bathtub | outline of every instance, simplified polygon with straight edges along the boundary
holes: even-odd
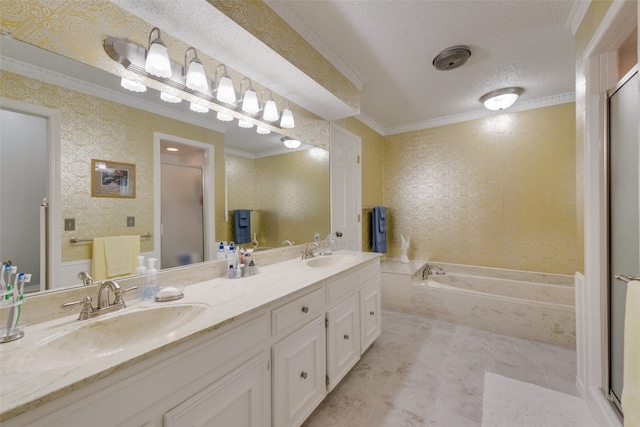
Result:
[[[451,321],[505,334],[575,348],[575,312],[573,276],[479,267],[442,263],[433,263],[443,268],[446,274],[442,275],[433,274],[425,281],[421,277],[410,281],[410,312],[414,314]]]

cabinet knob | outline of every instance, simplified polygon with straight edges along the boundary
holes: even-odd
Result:
[[[307,306],[303,306],[301,310],[302,312],[306,314],[307,312],[308,314],[309,308],[308,306]]]
[[[348,334],[345,334],[344,337],[345,340],[349,340],[349,338],[350,338]]]
[[[302,371],[300,376],[301,376],[302,379],[306,379],[308,375],[307,372],[303,371]]]
[[[374,316],[375,314],[375,312],[374,311],[370,311],[369,315],[370,313],[370,316]]]

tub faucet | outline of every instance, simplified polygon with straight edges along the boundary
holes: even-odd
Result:
[[[422,276],[423,280],[430,278],[428,277],[434,274],[438,275],[442,275],[446,274],[444,270],[440,267],[436,265],[432,264],[426,264],[426,265],[423,270]],[[436,270],[435,272],[433,271]]]
[[[280,244],[285,245],[287,245],[292,247],[293,246],[293,242],[289,240],[285,240]]]

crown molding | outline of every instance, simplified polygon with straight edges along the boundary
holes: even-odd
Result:
[[[430,128],[472,120],[504,114],[528,110],[561,104],[575,102],[575,93],[571,92],[522,102],[518,102],[507,110],[497,111],[481,110],[417,122],[386,128],[384,130],[383,136],[398,134]]]
[[[364,77],[339,54],[315,31],[309,25],[299,14],[289,7],[283,2],[275,0],[264,0],[267,5],[313,47],[326,59],[334,66],[350,81],[361,91],[365,81]]]
[[[196,116],[166,107],[161,104],[143,100],[122,92],[109,89],[72,77],[18,60],[4,56],[0,56],[0,69],[44,82],[62,87],[88,95],[98,97],[109,101],[118,103],[198,126],[223,133],[227,132],[226,128],[208,120],[202,119]]]
[[[361,111],[360,114],[354,117],[370,128],[379,134],[383,136],[385,135],[385,129],[370,117]]]
[[[592,1],[593,0],[577,0],[574,4],[570,14],[567,20],[566,26],[571,29],[573,35],[576,34],[583,20]]]

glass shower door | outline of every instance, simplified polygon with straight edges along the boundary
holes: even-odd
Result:
[[[609,392],[611,400],[619,405],[622,394],[623,381],[624,321],[625,317],[626,285],[615,277],[616,273],[631,276],[640,275],[640,239],[639,182],[638,113],[638,74],[636,66],[609,94],[608,107],[609,115],[608,168],[609,276],[608,284],[609,296]]]

